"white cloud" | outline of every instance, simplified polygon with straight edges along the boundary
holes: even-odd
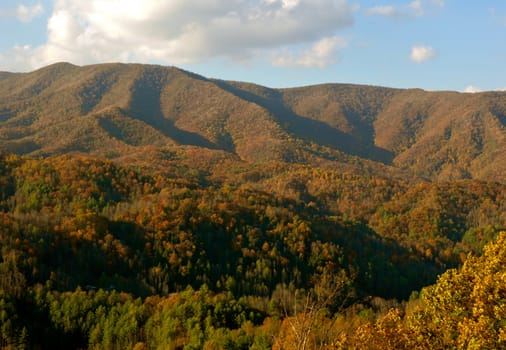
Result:
[[[35,67],[38,62],[37,58],[40,53],[40,49],[35,49],[27,44],[23,46],[16,46],[8,51],[4,53],[0,53],[0,70],[16,72],[17,71],[23,71],[25,67]]]
[[[16,10],[16,16],[19,21],[25,22],[29,22],[36,17],[40,15],[44,12],[44,10],[43,6],[39,3],[39,4],[32,6],[27,6],[22,4],[18,5],[17,9]]]
[[[394,6],[376,6],[369,8],[365,9],[365,13],[369,15],[377,15],[381,16],[390,17],[397,15],[398,11]]]
[[[415,0],[410,3],[409,6],[410,9],[415,16],[421,16],[425,13],[424,12],[421,0]]]
[[[336,63],[338,60],[338,49],[346,47],[346,40],[337,36],[324,38],[317,42],[309,49],[296,56],[291,53],[286,53],[275,58],[273,64],[278,66],[297,67],[295,66],[308,67],[316,67],[323,68]]]
[[[353,25],[353,9],[346,0],[193,0],[160,1],[156,0],[54,0],[53,11],[47,25],[48,36],[47,43],[41,47],[32,50],[32,54],[38,55],[36,66],[24,67],[26,70],[57,61],[69,61],[79,65],[105,61],[132,61],[180,64],[203,61],[217,56],[233,59],[247,59],[259,56],[268,57],[265,52],[274,52],[282,48],[286,50],[299,45],[320,43],[321,39],[334,36],[337,30]],[[0,66],[5,65],[5,57],[0,62]]]
[[[410,58],[413,62],[420,63],[427,61],[435,57],[436,56],[436,52],[432,47],[428,46],[413,46],[411,50]]]
[[[423,16],[426,13],[425,10],[426,7],[436,7],[443,8],[445,5],[445,0],[414,0],[409,3],[404,5],[399,5],[395,6],[391,5],[381,5],[365,8],[364,11],[366,15],[376,16],[380,16],[398,19],[410,19]]]
[[[473,85],[469,85],[461,92],[468,93],[477,93],[487,91],[491,91],[504,92],[506,91],[506,87],[502,88],[493,89],[489,90],[485,90],[479,87],[477,87]]]
[[[465,93],[478,93],[484,91],[480,88],[472,85],[468,85],[464,90]]]
[[[483,90],[478,87],[472,85],[468,85],[464,90],[463,92],[468,93],[474,93],[483,92],[481,91]]]
[[[398,6],[387,5],[371,7],[364,9],[365,14],[373,16],[380,16],[394,18],[413,18],[421,16],[424,14],[423,4],[421,0],[415,0],[410,3],[406,5]]]

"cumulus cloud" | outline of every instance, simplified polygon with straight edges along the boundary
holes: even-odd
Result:
[[[298,66],[305,67],[316,67],[323,68],[336,63],[338,59],[338,49],[346,47],[346,40],[335,35],[334,37],[324,38],[315,43],[311,48],[297,55],[291,53],[287,53],[277,56],[273,63],[278,66],[283,66],[294,67]]]
[[[418,63],[422,63],[431,59],[435,57],[436,56],[436,52],[432,47],[428,46],[413,46],[411,50],[410,59],[414,62]]]
[[[36,67],[38,64],[38,57],[40,53],[40,49],[33,48],[29,45],[17,45],[6,52],[0,54],[0,70],[13,72],[22,71],[27,67]]]
[[[43,7],[40,3],[33,6],[27,6],[22,4],[18,5],[18,6],[16,10],[16,16],[19,21],[25,22],[29,22],[44,12],[44,8]]]
[[[232,59],[246,59],[260,55],[266,58],[265,52],[291,48],[302,44],[314,46],[315,54],[319,49],[323,58],[326,49],[320,40],[336,35],[336,30],[353,25],[353,9],[346,0],[224,0],[218,1],[184,0],[161,1],[153,0],[131,0],[127,2],[116,0],[55,0],[47,28],[48,42],[41,47],[32,49],[33,53],[38,55],[37,62],[42,65],[57,61],[70,61],[77,64],[85,64],[106,61],[128,61],[157,62],[167,64],[182,64],[202,61],[214,57],[226,57]]]

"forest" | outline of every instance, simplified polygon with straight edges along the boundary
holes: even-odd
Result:
[[[332,84],[276,89],[250,83],[207,78],[175,67],[116,63],[82,66],[60,62],[29,73],[0,73],[0,349],[503,349],[506,343],[506,92],[497,91],[472,94],[347,84]]]
[[[4,153],[0,154],[0,349],[364,349],[396,349],[505,348],[506,336],[506,231],[506,184],[469,179],[444,182],[412,181],[406,178],[357,173],[279,161],[245,167],[238,163],[228,169],[224,177],[182,164],[162,169],[123,164],[80,154],[32,158]]]

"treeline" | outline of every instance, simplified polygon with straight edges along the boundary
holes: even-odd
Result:
[[[469,252],[480,254],[484,245],[506,224],[506,185],[471,181],[442,184],[411,184],[405,181],[339,173],[332,170],[282,164],[254,170],[232,169],[225,180],[184,168],[161,173],[79,156],[66,156],[32,160],[10,155],[0,155],[0,293],[1,343],[3,347],[128,348],[154,348],[166,346],[177,348],[265,348],[298,343],[308,323],[314,328],[313,341],[330,346],[338,337],[399,303],[390,300],[407,300],[411,293],[435,282],[437,275],[462,263]],[[288,330],[301,328],[299,335]]]

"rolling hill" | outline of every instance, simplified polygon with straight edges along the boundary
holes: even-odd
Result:
[[[28,73],[0,73],[0,150],[34,157],[79,152],[126,162],[148,162],[162,165],[175,160],[207,168],[230,162],[257,162],[275,161],[310,164],[334,168],[361,169],[365,167],[379,173],[407,174],[433,180],[480,179],[506,182],[506,92],[467,94],[452,92],[431,92],[414,89],[407,90],[345,84],[330,84],[284,89],[273,89],[249,83],[209,79],[172,67],[130,64],[104,64],[79,67],[66,63],[59,63]]]

